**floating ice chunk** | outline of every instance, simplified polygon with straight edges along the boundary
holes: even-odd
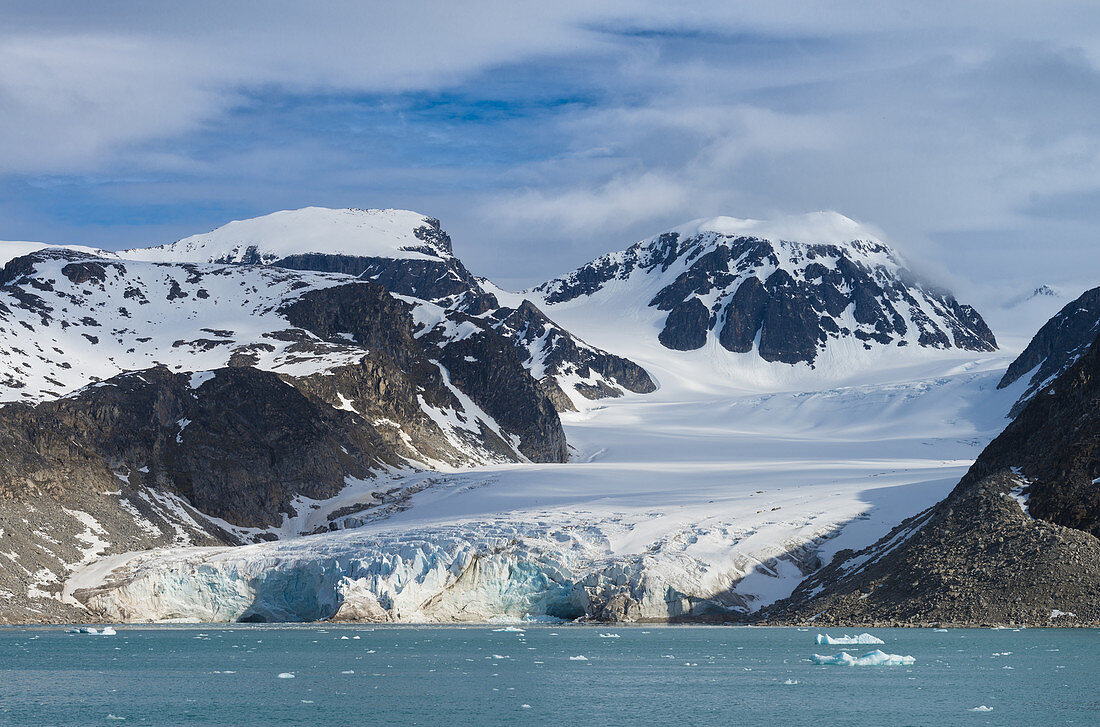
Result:
[[[342,673],[340,674],[348,675],[355,674],[354,670],[345,670],[340,672]]]
[[[69,629],[69,633],[78,634],[101,635],[115,635],[117,633],[113,627],[107,626],[100,630],[94,627],[86,626],[82,626]]]
[[[616,633],[600,633],[599,636],[601,638],[620,638],[620,635]]]
[[[976,712],[990,712],[994,711],[994,708],[985,705],[981,705],[970,709],[969,711]]]
[[[572,656],[568,657],[570,661],[588,661],[587,657],[583,655],[578,655],[576,656]]]
[[[884,641],[868,633],[864,633],[856,636],[851,636],[845,635],[841,637],[832,637],[827,634],[817,634],[816,640],[816,644],[837,645],[864,644],[884,644]]]
[[[119,716],[109,713],[106,717],[107,720],[116,721],[125,721],[126,719],[125,717]]]
[[[341,636],[340,639],[343,640],[349,640],[349,637],[345,636]]]
[[[827,665],[872,666],[888,666],[911,665],[915,663],[915,657],[907,655],[888,654],[880,650],[876,650],[856,658],[844,651],[834,655],[813,655],[812,659],[816,664]]]
[[[523,709],[530,709],[532,708],[530,704],[525,703],[521,705],[522,710]]]
[[[524,633],[525,633],[525,629],[512,626],[507,627],[499,628],[492,630],[495,632]]]
[[[290,679],[295,678],[295,674],[288,672],[282,672],[277,675],[277,678],[282,679]]]
[[[937,629],[933,629],[933,632],[943,633],[947,633],[949,629],[941,628],[935,628]]]
[[[788,678],[784,683],[786,685],[797,685],[800,681]]]

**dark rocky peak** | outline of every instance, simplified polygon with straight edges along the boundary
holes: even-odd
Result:
[[[524,363],[559,411],[568,411],[576,408],[562,387],[567,386],[589,400],[619,397],[626,391],[649,394],[657,388],[646,371],[634,362],[591,346],[554,323],[530,300],[524,299],[517,308],[499,308],[486,317],[496,330],[512,340],[524,359]]]
[[[1029,375],[1026,389],[1013,407],[1010,416],[1015,416],[1043,388],[1068,369],[1086,351],[1100,331],[1100,286],[1087,291],[1078,298],[1065,306],[1038,331],[1025,349],[1010,365],[998,385],[1001,390]]]

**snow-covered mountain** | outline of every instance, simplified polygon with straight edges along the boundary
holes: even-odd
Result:
[[[474,276],[453,253],[451,239],[436,219],[406,210],[334,209],[310,207],[230,223],[211,232],[159,247],[129,250],[119,253],[120,258],[159,262],[218,263],[254,265],[347,274],[380,283],[392,293],[432,303],[454,315],[463,314],[480,319],[511,339],[555,406],[570,411],[588,400],[619,396],[626,392],[647,393],[655,388],[646,371],[632,362],[587,344],[551,320],[522,296],[503,307],[494,292],[502,292],[490,283]]]
[[[996,349],[995,338],[978,313],[943,290],[922,283],[909,271],[903,259],[868,228],[838,214],[826,212],[768,222],[721,217],[695,221],[601,257],[565,276],[546,282],[531,291],[549,314],[598,344],[633,356],[630,340],[654,340],[674,351],[706,351],[723,365],[751,366],[742,356],[773,363],[842,370],[869,358],[863,352],[900,348],[987,351]]]

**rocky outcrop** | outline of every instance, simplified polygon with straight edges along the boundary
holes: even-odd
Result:
[[[1012,409],[1010,416],[1018,414],[1036,393],[1064,372],[1086,351],[1100,331],[1100,286],[1087,291],[1078,298],[1064,307],[1039,330],[1022,353],[1011,363],[998,385],[999,390],[1010,386],[1031,372],[1026,389]]]
[[[511,339],[529,370],[551,397],[552,403],[559,412],[575,409],[574,405],[561,389],[562,381],[568,380],[573,390],[588,399],[614,398],[623,395],[624,391],[636,393],[650,393],[657,388],[645,369],[630,360],[590,346],[553,322],[532,301],[524,299],[517,308],[499,308],[486,317],[497,332]]]
[[[926,623],[1071,625],[1100,623],[1100,432],[1100,339],[1096,339],[1078,361],[1026,405],[1013,422],[985,450],[946,500],[903,523],[877,543],[861,552],[841,551],[832,563],[803,582],[789,599],[766,611],[765,618],[777,621],[801,621],[813,618],[814,623]]]
[[[520,453],[535,462],[561,462],[567,459],[565,436],[554,408],[521,363],[514,345],[481,320],[453,311],[443,325],[414,331],[412,305],[394,298],[379,285],[369,281],[308,292],[281,311],[288,320],[327,341],[352,340],[371,351],[389,351],[397,364],[383,397],[396,407],[398,398],[403,402],[400,421],[408,421],[419,409],[418,396],[434,409],[462,411],[465,407],[455,394],[465,395],[500,426],[476,425],[477,438],[504,455],[513,451],[507,439],[515,435]],[[469,328],[463,336],[449,336],[450,324],[461,323]],[[369,401],[362,402],[365,412],[373,408]]]

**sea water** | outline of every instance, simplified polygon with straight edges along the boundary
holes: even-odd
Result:
[[[182,627],[118,626],[115,636],[70,633],[64,628],[0,628],[0,725],[473,725],[774,725],[778,727],[833,725],[1100,725],[1100,629],[959,630],[876,629],[883,652],[916,657],[910,666],[815,665],[811,656],[840,650],[815,643],[816,632],[789,628],[662,626],[531,626],[519,627],[290,626],[237,625]],[[861,647],[843,647],[858,657]]]

